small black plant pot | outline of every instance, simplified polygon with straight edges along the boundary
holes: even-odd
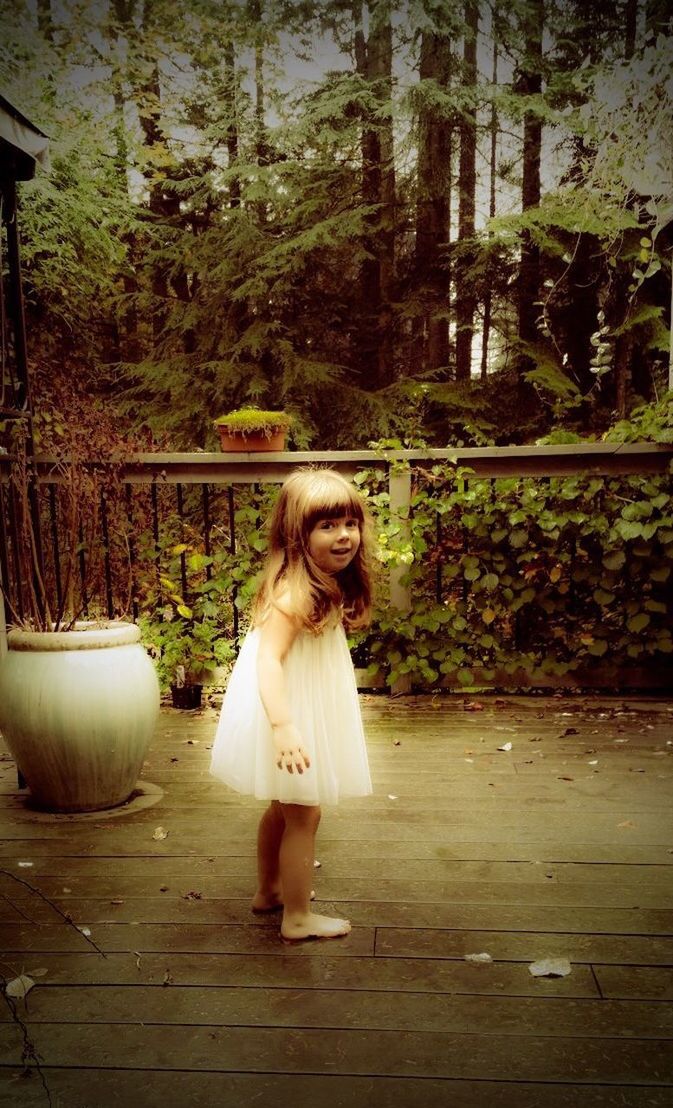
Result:
[[[197,709],[201,707],[202,691],[202,685],[198,684],[193,684],[180,687],[172,685],[171,690],[173,707],[181,709]]]

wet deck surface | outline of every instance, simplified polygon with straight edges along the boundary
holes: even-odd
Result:
[[[278,919],[251,915],[257,820],[264,805],[236,795],[207,774],[217,712],[211,708],[199,714],[164,709],[143,777],[155,787],[132,809],[67,818],[30,811],[7,753],[0,762],[0,969],[6,978],[42,970],[18,1014],[41,1058],[41,1073],[22,1074],[22,1033],[4,1005],[0,1027],[0,1103],[34,1107],[51,1104],[81,1108],[137,1104],[150,1108],[277,1103],[306,1108],[320,1098],[327,1108],[488,1108],[669,1106],[673,1081],[673,702],[651,699],[483,697],[476,711],[462,698],[362,698],[375,796],[325,809],[318,837],[317,910],[350,917],[354,932],[342,940],[287,946],[278,941]],[[545,958],[568,958],[572,972],[562,977],[533,977],[528,966]],[[90,933],[98,951],[54,906]],[[474,964],[465,955],[483,953],[493,960]]]

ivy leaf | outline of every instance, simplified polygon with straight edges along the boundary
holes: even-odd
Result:
[[[643,536],[643,529],[640,523],[620,519],[616,523],[615,527],[622,539],[627,540],[631,540]]]
[[[611,603],[615,598],[615,594],[599,588],[594,591],[593,598],[600,606],[605,606]]]
[[[627,621],[627,626],[629,630],[635,633],[638,633],[644,629],[650,622],[650,617],[646,612],[641,612],[633,616]]]
[[[612,571],[618,571],[624,566],[626,559],[625,551],[616,551],[607,555],[602,558],[602,563],[605,568]]]
[[[589,646],[588,651],[591,654],[597,656],[601,656],[606,653],[608,646],[607,640],[596,640]]]

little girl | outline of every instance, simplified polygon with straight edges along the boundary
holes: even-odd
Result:
[[[281,935],[286,941],[336,937],[350,932],[350,921],[314,914],[310,907],[315,837],[321,814],[320,803],[336,803],[339,798],[369,795],[372,789],[355,679],[344,630],[367,626],[371,604],[370,550],[371,526],[366,508],[356,488],[336,471],[325,469],[299,469],[284,482],[270,521],[269,550],[266,568],[255,602],[252,627],[242,646],[226,691],[212,753],[210,772],[241,793],[272,801],[260,820],[257,842],[258,888],[251,905],[256,912],[283,908]]]

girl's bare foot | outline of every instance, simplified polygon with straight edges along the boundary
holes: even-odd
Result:
[[[351,930],[350,921],[310,913],[305,916],[291,919],[284,918],[281,927],[281,938],[288,941],[300,941],[306,939],[334,938],[348,934]]]
[[[264,893],[258,890],[255,894],[252,901],[252,911],[256,913],[270,913],[280,910],[284,907],[281,890],[268,892]],[[316,895],[314,890],[311,890],[310,899],[314,900]]]

